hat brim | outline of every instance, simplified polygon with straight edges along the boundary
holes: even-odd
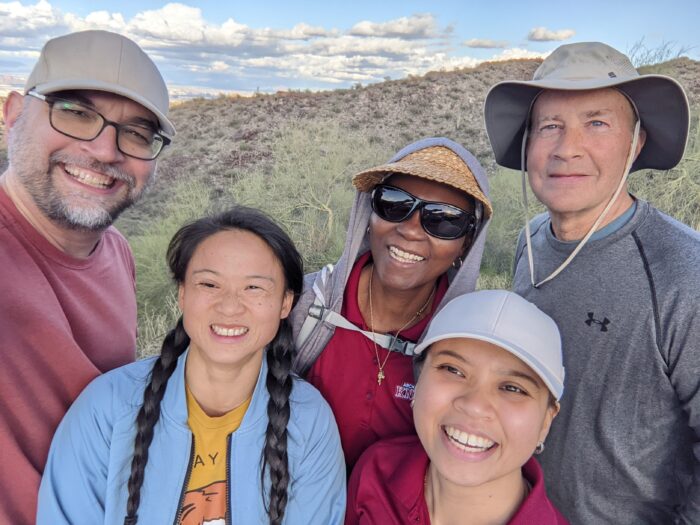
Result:
[[[646,132],[646,142],[630,171],[642,169],[672,169],[682,159],[687,141],[690,121],[689,104],[684,91],[680,84],[672,78],[661,75],[644,75],[639,77],[627,78],[565,80],[559,79],[540,81],[509,81],[498,83],[490,89],[486,97],[484,112],[486,128],[498,165],[517,170],[521,169],[521,144],[532,102],[542,90],[555,90],[576,91],[615,88],[623,92],[634,102],[640,115],[641,125]]]
[[[486,219],[490,218],[493,212],[492,206],[489,200],[481,190],[475,178],[473,185],[458,184],[443,177],[434,175],[438,173],[429,162],[424,162],[412,160],[410,166],[404,162],[390,163],[362,171],[353,176],[352,181],[353,185],[361,192],[371,192],[374,187],[385,179],[388,175],[395,174],[404,174],[430,180],[450,186],[471,196],[483,204],[484,210],[484,214]]]
[[[43,95],[54,93],[58,91],[75,90],[93,90],[116,94],[127,98],[141,105],[153,113],[158,120],[163,135],[171,139],[175,136],[176,132],[175,127],[165,114],[149,101],[137,93],[122,86],[96,80],[84,79],[68,78],[58,81],[48,82],[32,87],[36,92]]]

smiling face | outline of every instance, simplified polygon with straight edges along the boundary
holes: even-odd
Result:
[[[538,442],[544,441],[557,410],[550,402],[549,391],[537,374],[513,354],[488,342],[461,338],[438,341],[430,347],[416,386],[414,410],[414,419],[417,433],[431,461],[431,465],[444,481],[463,487],[502,487],[521,482],[521,467],[531,456]]]
[[[293,295],[287,288],[282,268],[270,247],[258,236],[244,230],[227,230],[212,235],[204,240],[196,249],[188,265],[184,282],[179,285],[179,304],[182,312],[184,328],[191,340],[188,367],[204,362],[207,367],[234,367],[257,375],[261,362],[264,348],[276,335],[281,319],[286,318],[291,310]]]
[[[126,156],[117,149],[115,127],[107,126],[94,141],[82,141],[63,135],[51,127],[49,120],[49,106],[46,102],[27,96],[25,104],[16,93],[6,106],[6,120],[8,124],[8,151],[10,159],[10,169],[25,189],[40,212],[55,223],[69,229],[96,231],[108,227],[123,210],[138,200],[152,179],[156,163]],[[93,91],[79,91],[64,95],[69,99],[92,107],[109,120],[120,123],[142,123],[147,120],[157,126],[157,120],[152,113],[136,102],[117,95]]]
[[[410,290],[433,282],[447,270],[466,247],[466,237],[453,240],[438,239],[427,234],[420,224],[420,213],[414,212],[406,221],[398,223],[389,222],[380,218],[373,212],[370,218],[370,245],[376,276],[384,286],[398,290]],[[418,177],[401,174],[394,174],[385,182],[402,189],[423,200],[447,203],[473,213],[474,207],[472,200],[464,193],[450,186]]]
[[[531,127],[527,148],[527,169],[530,184],[535,195],[548,209],[553,221],[573,220],[583,224],[583,228],[590,227],[611,198],[622,177],[632,140],[635,120],[632,108],[625,96],[615,89],[601,89],[589,91],[546,91],[537,98],[532,110]],[[608,222],[623,212],[631,201],[627,200],[626,187],[608,217]],[[639,139],[637,155],[644,144],[645,135],[642,129]]]

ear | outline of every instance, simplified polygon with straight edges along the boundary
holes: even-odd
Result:
[[[183,309],[184,299],[184,285],[179,283],[178,288],[178,306],[181,313],[182,313]]]
[[[645,143],[647,136],[645,129],[640,127],[639,135],[638,139],[637,148],[634,156],[635,160],[636,160],[642,149]]]
[[[3,115],[5,126],[8,131],[11,130],[22,111],[24,103],[24,97],[19,93],[15,91],[11,91],[3,104]]]
[[[559,412],[560,408],[559,402],[555,402],[554,404],[548,404],[539,437],[539,442],[544,442],[549,432],[552,422]]]
[[[287,290],[285,293],[280,314],[280,319],[284,319],[287,318],[291,311],[294,297],[294,293],[290,290]]]

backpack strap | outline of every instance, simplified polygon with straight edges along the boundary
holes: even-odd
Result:
[[[400,353],[407,356],[413,356],[416,344],[387,334],[380,334],[360,329],[340,314],[327,308],[324,304],[324,295],[314,282],[313,289],[315,296],[314,302],[309,307],[307,316],[303,323],[296,340],[297,348],[301,347],[317,324],[322,321],[334,326],[358,332],[367,338],[390,351]],[[321,270],[321,278],[324,285],[334,266],[329,264]]]

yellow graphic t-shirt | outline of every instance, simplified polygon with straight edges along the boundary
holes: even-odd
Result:
[[[225,523],[227,505],[226,496],[227,436],[238,429],[251,400],[250,398],[237,408],[220,417],[210,417],[202,409],[187,387],[188,424],[194,436],[194,452],[189,481],[180,514],[180,525],[198,524],[217,525]]]

